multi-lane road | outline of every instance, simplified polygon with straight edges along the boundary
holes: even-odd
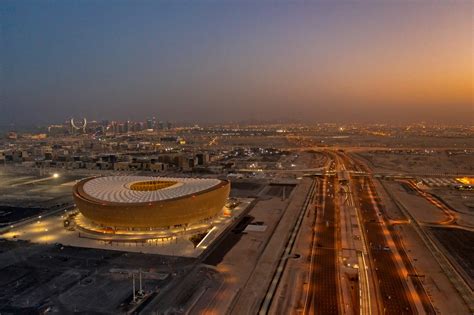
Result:
[[[421,311],[430,314],[436,313],[419,279],[415,277],[409,280],[409,275],[415,275],[416,273],[407,255],[398,235],[388,223],[384,210],[375,188],[371,176],[352,176],[352,182],[357,198],[363,222],[363,230],[369,250],[370,264],[375,271],[374,278],[379,299],[378,312],[384,314],[415,314]],[[366,167],[357,163],[344,154],[340,154],[341,158],[349,165],[352,170],[370,174]]]
[[[313,243],[310,271],[310,279],[308,293],[305,304],[304,310],[306,314],[339,314],[339,294],[337,276],[336,220],[336,207],[335,203],[336,185],[336,178],[333,176],[322,178],[320,186],[324,196],[321,205],[318,209],[315,231],[315,240]]]
[[[392,247],[390,247],[386,236],[389,232],[385,225],[381,216],[378,200],[374,195],[373,187],[368,178],[359,178],[354,181],[359,198],[359,203],[363,220],[363,227],[369,250],[371,263],[375,271],[377,279],[376,283],[379,289],[380,295],[381,308],[383,313],[397,314],[411,314],[416,313],[410,293],[407,286],[407,279],[398,266],[395,258],[398,253],[394,253]]]
[[[436,313],[406,253],[400,238],[386,216],[383,205],[378,196],[370,171],[363,165],[342,152],[327,151],[328,163],[324,173],[315,176],[316,192],[313,205],[307,205],[314,215],[310,230],[311,236],[307,235],[298,238],[310,244],[306,264],[301,265],[306,267],[307,280],[301,288],[293,288],[299,292],[300,299],[291,295],[294,302],[286,305],[294,305],[293,312],[301,314],[405,314]],[[344,289],[347,284],[344,279],[347,268],[343,262],[343,250],[341,243],[343,228],[345,233],[353,233],[353,229],[359,232],[358,244],[363,244],[354,250],[355,259],[358,263],[356,296]],[[341,224],[342,216],[356,218],[348,227]],[[281,287],[279,291],[275,287],[272,292],[285,292],[289,283],[276,281]],[[285,266],[276,270],[283,276],[285,272]],[[345,172],[346,176],[335,176],[341,171]],[[272,309],[270,298],[266,310]],[[354,209],[349,213],[341,213],[348,209]],[[345,195],[344,200],[340,199],[341,194]],[[351,238],[357,235],[348,234]],[[306,224],[310,222],[309,215]]]

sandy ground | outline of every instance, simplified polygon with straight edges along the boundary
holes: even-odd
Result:
[[[474,193],[471,191],[459,191],[454,189],[446,188],[437,188],[429,190],[429,192],[439,197],[454,209],[456,210],[458,219],[457,218],[457,223],[460,225],[472,228],[474,228]]]
[[[426,154],[392,153],[380,152],[376,153],[372,152],[359,152],[358,155],[366,160],[368,165],[376,172],[387,172],[413,174],[438,174],[442,175],[446,173],[453,174],[474,174],[474,156],[471,154],[456,155],[448,156],[444,150]]]
[[[390,189],[394,196],[404,204],[411,213],[419,222],[430,223],[436,223],[445,220],[447,218],[442,211],[418,195],[406,192],[404,188],[400,184],[396,182],[386,182],[385,186]]]

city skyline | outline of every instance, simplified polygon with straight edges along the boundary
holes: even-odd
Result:
[[[43,124],[62,121],[70,117],[98,119],[135,120],[158,114],[171,121],[207,123],[244,121],[363,122],[386,122],[390,123],[424,121],[472,124],[473,100],[472,3],[467,1],[444,3],[418,2],[414,3],[374,2],[360,3],[346,2],[334,4],[326,2],[294,3],[204,2],[200,4],[143,1],[136,4],[118,1],[112,5],[94,1],[73,4],[69,2],[3,2],[1,13],[2,114],[0,125]]]

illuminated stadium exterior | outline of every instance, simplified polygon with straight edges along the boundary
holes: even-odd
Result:
[[[216,179],[178,178],[138,176],[105,176],[85,179],[79,182],[74,186],[73,195],[76,204],[83,217],[93,224],[106,228],[126,230],[137,230],[168,229],[174,227],[183,227],[208,221],[220,215],[229,195],[230,187],[230,182]]]

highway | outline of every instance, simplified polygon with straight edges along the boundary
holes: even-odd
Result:
[[[315,209],[315,220],[310,223],[312,234],[305,238],[310,247],[308,256],[306,285],[293,289],[302,291],[301,304],[293,303],[295,312],[305,314],[341,314],[349,312],[353,314],[431,314],[435,313],[430,299],[409,259],[400,236],[394,226],[400,222],[391,222],[385,216],[385,210],[377,193],[373,180],[374,174],[360,162],[341,152],[327,151],[329,161],[324,172],[314,176],[317,185],[313,185],[316,191],[314,204],[305,203],[305,209]],[[340,242],[341,216],[343,205],[353,209],[355,218],[349,226],[349,231],[355,227],[360,233],[360,242],[355,257],[358,267],[358,289],[353,297],[348,295],[343,286],[342,262],[338,258],[343,254]],[[261,314],[268,313],[278,287],[283,285],[283,292],[288,289],[280,281],[285,269],[286,260],[282,259],[275,273],[259,312]],[[295,236],[299,229],[298,224],[291,235],[285,253],[289,253]],[[352,305],[354,309],[346,310],[348,299],[358,299],[358,303]],[[301,218],[308,210],[300,212]],[[336,198],[341,193],[342,198]]]
[[[282,256],[260,308],[259,314],[279,314],[283,313],[316,314],[338,314],[342,313],[340,289],[338,273],[337,224],[337,206],[336,202],[337,180],[334,170],[336,166],[335,160],[330,159],[325,167],[331,171],[329,175],[323,175],[313,176],[313,184],[307,197],[302,210]],[[305,220],[304,234],[299,236],[299,254],[304,254],[305,262],[295,263],[288,268],[286,263],[297,236],[300,232],[300,224]],[[302,275],[300,282],[294,280],[298,274]],[[302,286],[287,287],[298,283]],[[287,290],[298,291],[286,294]],[[289,276],[293,277],[291,281],[287,281]],[[301,249],[307,248],[307,252]],[[288,306],[295,302],[292,307]],[[281,301],[287,299],[285,303]],[[280,281],[283,277],[284,281]]]
[[[352,234],[353,232],[349,232],[346,224],[346,233],[351,233],[350,239],[359,236],[361,241],[361,246],[357,246],[353,243],[349,244],[349,248],[353,248],[357,253],[358,272],[359,302],[359,315],[370,315],[378,309],[372,305],[371,297],[376,298],[376,292],[371,280],[374,278],[370,275],[374,272],[370,269],[369,256],[365,235],[362,231],[362,221],[360,211],[354,200],[355,195],[352,189],[351,179],[344,176],[340,178],[340,186],[343,192],[345,198],[341,206],[341,212],[343,211],[350,212],[352,208],[354,211],[357,224],[356,234]],[[338,162],[339,171],[346,172],[347,170],[343,160],[339,155],[335,155]],[[357,313],[355,309],[353,313]],[[341,217],[345,215],[342,213]],[[353,225],[350,229],[354,227]]]
[[[387,232],[379,215],[379,207],[373,197],[374,188],[367,178],[355,179],[355,185],[360,198],[359,200],[363,221],[366,238],[369,244],[369,250],[370,256],[378,281],[378,285],[383,309],[383,313],[396,314],[412,314],[416,312],[411,295],[407,286],[406,279],[396,263],[394,254],[391,249],[385,236]]]
[[[315,241],[311,253],[310,278],[309,287],[303,313],[306,314],[339,314],[339,293],[337,271],[336,225],[336,206],[335,202],[336,184],[336,176],[323,176],[321,188],[324,196],[322,203],[318,208],[316,224]],[[335,167],[335,162],[331,162],[331,168]]]
[[[354,188],[359,198],[360,211],[362,215],[364,231],[369,247],[370,260],[375,273],[377,288],[380,299],[379,312],[384,313],[414,314],[420,310],[416,308],[415,301],[421,303],[424,311],[429,314],[435,313],[434,309],[429,298],[408,257],[398,234],[384,217],[383,207],[377,194],[371,176],[357,176],[353,175]],[[364,165],[356,163],[344,154],[340,154],[341,158],[355,171],[370,174],[370,172]],[[410,290],[407,279],[410,274],[414,290]]]

